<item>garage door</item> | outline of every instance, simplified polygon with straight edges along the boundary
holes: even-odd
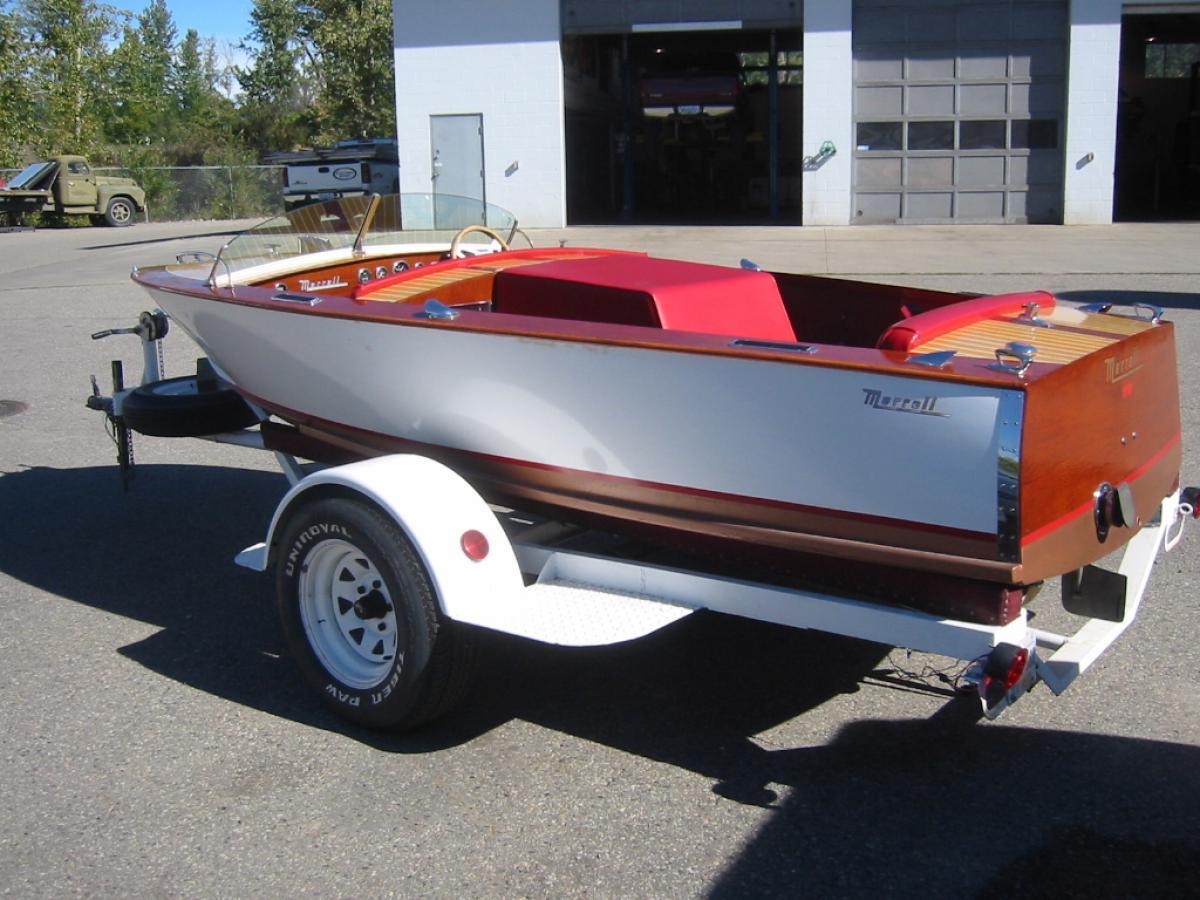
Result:
[[[617,33],[629,31],[639,26],[690,24],[700,28],[711,26],[755,28],[795,27],[801,19],[801,5],[794,0],[709,0],[703,3],[692,0],[561,0],[561,25],[563,33]]]
[[[1018,0],[982,2],[938,0],[855,0],[853,28],[855,67],[854,219],[855,223],[1062,222],[1062,158],[1068,19],[1064,0]]]

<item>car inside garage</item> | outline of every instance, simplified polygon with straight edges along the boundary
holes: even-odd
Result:
[[[567,210],[571,224],[686,222],[715,224],[769,221],[800,223],[802,152],[802,34],[799,29],[758,29],[708,28],[697,30],[637,31],[629,28],[619,33],[567,33],[562,41],[566,115]]]

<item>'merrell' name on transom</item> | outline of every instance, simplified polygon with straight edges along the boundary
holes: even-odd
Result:
[[[1106,381],[1111,384],[1120,381],[1130,376],[1142,368],[1142,365],[1137,362],[1136,354],[1131,354],[1124,358],[1109,357],[1105,359]]]
[[[902,397],[886,395],[877,389],[862,388],[865,395],[864,404],[874,409],[922,415],[942,417],[949,417],[948,413],[940,412],[935,409],[938,398],[934,396],[915,397]]]

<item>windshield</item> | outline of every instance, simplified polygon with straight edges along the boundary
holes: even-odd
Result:
[[[43,179],[55,166],[55,162],[40,162],[29,165],[7,182],[7,188],[14,190],[36,190]]]
[[[229,273],[276,260],[325,251],[346,251],[357,246],[365,256],[374,250],[397,245],[426,244],[447,245],[458,231],[470,225],[484,225],[510,241],[518,223],[513,213],[476,199],[442,194],[402,194],[379,197],[371,196],[344,197],[302,207],[268,220],[234,238],[221,251],[222,272],[227,268]],[[380,201],[372,214],[372,202]]]

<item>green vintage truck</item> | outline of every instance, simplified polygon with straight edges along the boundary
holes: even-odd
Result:
[[[145,192],[130,178],[95,175],[84,156],[60,155],[47,160],[30,164],[0,189],[0,214],[11,224],[19,223],[26,213],[41,212],[59,214],[87,215],[97,222],[102,219],[112,226],[126,226],[133,223],[135,214],[145,210]]]

